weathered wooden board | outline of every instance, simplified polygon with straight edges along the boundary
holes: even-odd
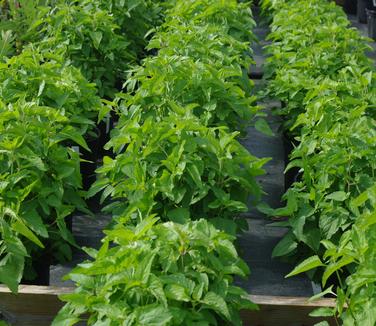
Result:
[[[18,295],[11,294],[9,290],[4,286],[0,286],[0,311],[5,319],[17,326],[41,326],[50,325],[54,316],[62,306],[62,302],[58,300],[58,295],[71,292],[72,288],[49,287],[37,286],[25,286],[20,286]],[[309,302],[307,298],[291,297],[261,296],[251,296],[250,297],[252,301],[259,305],[260,311],[242,311],[242,317],[246,326],[298,326],[302,325],[306,326],[313,325],[323,319],[318,318],[312,318],[307,315],[317,307],[333,307],[336,303],[331,299],[323,299],[313,302]],[[330,325],[335,325],[335,322],[329,320]]]
[[[260,309],[259,311],[242,311],[242,318],[245,326],[309,326],[314,325],[319,322],[325,320],[331,325],[337,325],[334,319],[326,318],[314,318],[309,316],[309,313],[317,308],[324,307],[334,307],[336,302],[332,299],[321,299],[314,302],[309,302],[308,298],[302,297],[265,296],[251,296],[252,301],[259,305]]]

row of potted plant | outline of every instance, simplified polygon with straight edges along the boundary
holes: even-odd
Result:
[[[72,64],[80,69],[82,73],[88,80],[97,84],[100,96],[113,97],[117,90],[116,86],[124,80],[124,72],[141,57],[147,42],[144,36],[160,19],[160,1],[141,0],[135,1],[108,1],[78,0],[74,1],[58,0],[20,0],[16,1],[5,1],[1,10],[4,21],[0,23],[0,30],[10,33],[13,37],[4,39],[13,45],[10,52],[21,52],[24,46],[30,43],[36,45],[44,52],[60,53],[70,60]]]
[[[86,249],[93,259],[81,264],[66,277],[77,284],[75,292],[61,297],[66,304],[54,321],[54,325],[72,325],[87,317],[87,324],[168,325],[216,325],[222,323],[240,325],[239,309],[256,308],[249,300],[245,291],[234,285],[234,276],[247,276],[249,267],[239,257],[234,245],[235,235],[247,226],[246,221],[239,218],[239,214],[247,210],[248,195],[252,194],[255,202],[261,191],[254,177],[263,173],[262,166],[266,160],[253,157],[237,142],[239,122],[247,116],[249,124],[259,110],[249,92],[253,85],[247,78],[249,43],[254,38],[250,31],[254,24],[248,4],[235,1],[205,0],[171,1],[163,24],[158,28],[149,45],[149,49],[156,49],[157,54],[144,60],[142,65],[132,71],[126,82],[127,91],[118,95],[116,109],[120,119],[107,146],[115,151],[115,158],[105,157],[103,166],[98,169],[98,180],[91,189],[90,196],[103,190],[102,201],[109,200],[105,211],[113,213],[113,223],[105,232],[103,244],[99,250]]]
[[[121,17],[109,13],[119,13],[129,5],[126,14],[137,24],[146,29],[146,23],[150,18],[147,9],[152,4],[147,1],[114,3],[110,8],[108,2],[101,3],[104,9],[99,9],[99,2],[82,2],[46,1],[41,5],[39,1],[3,1],[1,9],[2,50],[0,68],[1,120],[0,127],[0,212],[1,216],[0,271],[0,281],[16,293],[20,282],[35,282],[48,285],[50,263],[62,262],[71,259],[71,246],[75,246],[71,231],[71,214],[77,210],[90,213],[86,207],[80,171],[81,158],[71,145],[75,145],[86,151],[90,151],[86,141],[97,138],[96,121],[108,113],[107,102],[100,99],[98,93],[104,94],[115,87],[115,74],[110,78],[101,75],[93,76],[101,69],[111,71],[108,60],[115,62],[114,56],[124,53],[125,43],[132,43],[133,59],[122,58],[122,65],[135,61],[138,49],[144,42],[139,33],[131,32],[125,35],[127,27],[123,26],[121,30],[115,23],[110,24],[106,19],[116,19],[125,24]],[[107,46],[106,38],[114,42],[111,46]],[[122,36],[121,47],[116,43]],[[95,23],[98,30],[89,27]],[[104,20],[95,21],[103,16]],[[142,15],[143,10],[148,14]]]
[[[302,1],[298,0],[265,0],[263,5],[264,10],[272,14],[270,39],[273,43],[265,49],[269,55],[267,65],[268,95],[278,97],[284,105],[278,112],[284,118],[284,126],[290,136],[296,141],[290,157],[290,162],[286,169],[297,168],[301,176],[284,195],[288,205],[273,212],[277,215],[289,217],[287,221],[277,223],[290,229],[274,250],[274,256],[281,256],[299,263],[290,276],[306,271],[315,280],[320,280],[326,290],[318,296],[331,293],[337,297],[336,309],[329,308],[320,311],[325,315],[339,316],[346,325],[374,325],[376,321],[375,303],[376,293],[375,264],[375,210],[376,204],[375,189],[375,159],[376,154],[375,139],[375,102],[376,96],[374,64],[364,53],[368,49],[367,40],[362,38],[355,29],[351,29],[345,15],[334,3],[321,0]]]

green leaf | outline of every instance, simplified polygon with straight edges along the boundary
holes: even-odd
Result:
[[[8,254],[0,260],[0,282],[8,286],[10,290],[14,293],[18,293],[18,286],[23,274],[24,266],[24,257],[11,254]]]
[[[23,215],[23,219],[27,222],[27,225],[36,233],[45,238],[49,237],[48,236],[48,232],[45,224],[44,224],[42,219],[35,209],[34,209],[26,211]]]
[[[272,255],[272,257],[277,257],[286,255],[294,251],[297,247],[297,243],[292,233],[288,233],[276,246],[273,250]]]
[[[102,32],[95,31],[91,31],[93,32],[90,32],[90,36],[93,41],[94,45],[95,48],[98,49],[100,44],[103,37],[103,36]]]
[[[286,274],[286,278],[289,277],[302,273],[307,271],[324,265],[321,261],[319,257],[316,255],[306,259],[293,269],[294,270],[287,275]]]
[[[190,211],[186,208],[179,207],[179,208],[174,209],[167,212],[167,216],[170,220],[174,222],[183,224],[189,221],[190,219]]]
[[[172,318],[172,314],[169,311],[169,310],[161,306],[157,305],[150,305],[142,307],[136,309],[136,313],[139,317],[138,318],[138,324],[141,325],[146,325],[155,326],[166,325],[170,322]]]
[[[330,286],[330,287],[319,293],[311,297],[310,297],[309,301],[311,302],[319,299],[326,295],[330,294],[335,295],[335,294],[332,289],[333,287],[334,286]]]
[[[256,130],[257,130],[266,135],[271,137],[275,135],[274,133],[265,119],[260,118],[255,122],[255,126]]]
[[[338,192],[334,192],[327,196],[326,199],[331,199],[337,201],[343,201],[347,198],[347,194],[345,192],[341,191],[336,191]]]
[[[219,314],[224,316],[228,320],[230,320],[230,313],[228,309],[227,305],[223,298],[217,294],[213,292],[208,292],[202,301],[204,304],[218,312]]]
[[[313,325],[315,326],[330,326],[330,324],[326,321],[322,321],[320,322]]]
[[[86,195],[86,198],[90,198],[92,197],[108,186],[110,183],[109,179],[105,178],[100,178],[102,179],[99,179],[92,184]]]
[[[322,277],[322,282],[323,286],[325,286],[327,281],[330,276],[338,270],[345,266],[350,264],[354,262],[355,258],[353,257],[342,257],[340,260],[334,263],[329,264],[326,268]]]
[[[335,315],[335,310],[334,308],[326,307],[321,307],[316,309],[309,314],[310,317],[331,317]]]
[[[189,302],[190,301],[190,297],[187,295],[186,290],[185,288],[177,284],[167,284],[165,288],[165,293],[166,297],[173,300]]]
[[[58,135],[54,137],[54,142],[59,142],[64,140],[69,139],[73,141],[77,144],[84,148],[86,150],[90,152],[92,152],[91,151],[82,135],[73,127],[72,126],[68,126],[63,129]]]
[[[18,220],[12,223],[12,228],[17,232],[21,234],[31,241],[33,242],[41,248],[44,248],[44,246],[41,242],[35,235],[21,220]]]

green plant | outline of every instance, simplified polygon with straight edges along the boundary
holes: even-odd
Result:
[[[374,185],[362,193],[351,201],[351,209],[357,212],[360,208],[362,212],[351,229],[342,234],[337,244],[327,240],[321,241],[326,249],[323,259],[324,259],[324,264],[317,255],[307,259],[295,268],[288,276],[292,276],[319,267],[324,269],[322,280],[323,287],[327,286],[328,280],[332,275],[336,275],[340,286],[336,288],[335,293],[332,285],[316,297],[329,293],[337,296],[337,304],[335,309],[320,309],[315,313],[318,315],[329,315],[341,317],[345,326],[359,325],[372,326],[376,323],[376,279],[375,275],[376,257],[376,248],[375,244],[376,236],[376,186]],[[347,267],[353,272],[345,279],[341,278],[339,272]],[[362,204],[368,201],[371,203],[370,209],[365,210],[361,209]]]
[[[214,218],[213,223],[232,234],[236,234],[238,224],[239,229],[247,228],[247,222],[242,218],[238,218],[237,214],[248,211],[247,205],[251,194],[254,202],[258,201],[262,192],[255,177],[264,173],[262,166],[269,159],[259,159],[249,154],[247,150],[235,140],[238,133],[230,133],[224,128],[210,128],[203,126],[197,118],[189,115],[190,109],[181,107],[171,101],[170,105],[177,111],[187,111],[185,116],[172,114],[155,124],[151,118],[140,124],[137,118],[130,119],[120,128],[116,129],[107,147],[112,146],[117,154],[115,160],[105,157],[103,166],[98,169],[99,177],[89,193],[90,196],[103,189],[102,201],[109,195],[115,201],[108,206],[115,215],[122,215],[130,207],[137,207],[141,210],[155,212],[164,220],[169,219],[183,223],[195,216]],[[230,220],[235,219],[236,224]]]
[[[30,29],[30,42],[34,42],[38,46],[45,52],[50,52],[51,47],[59,52],[72,62],[74,66],[78,67],[87,79],[97,84],[100,95],[112,96],[115,91],[115,86],[117,79],[121,79],[123,71],[128,68],[130,63],[136,61],[136,54],[129,49],[129,43],[126,38],[119,33],[119,28],[114,21],[114,19],[107,11],[100,8],[98,3],[88,0],[83,1],[75,1],[68,3],[61,1],[41,17],[41,24],[35,26],[34,29]]]
[[[289,276],[305,271],[311,277],[329,287],[321,294],[337,294],[337,305],[335,309],[324,309],[314,313],[339,316],[346,325],[373,325],[375,313],[372,307],[375,296],[374,278],[368,274],[374,264],[374,240],[375,176],[376,166],[374,162],[376,151],[375,143],[376,117],[374,108],[376,99],[374,67],[364,53],[368,48],[366,41],[354,30],[348,28],[349,23],[343,12],[332,3],[321,0],[301,1],[297,0],[281,1],[277,5],[265,0],[265,8],[272,8],[273,15],[271,39],[274,43],[268,47],[269,54],[267,78],[271,79],[268,94],[280,98],[285,106],[278,112],[285,117],[284,128],[299,142],[290,155],[290,162],[286,169],[297,167],[302,177],[285,193],[286,206],[276,210],[267,211],[279,216],[289,216],[288,221],[276,223],[288,227],[289,231],[273,251],[274,256],[282,256],[300,263]],[[292,18],[286,21],[286,15]]]
[[[255,23],[252,18],[252,12],[250,8],[250,2],[239,3],[238,1],[234,0],[223,1],[203,0],[188,0],[183,2],[174,0],[174,5],[167,16],[172,20],[178,17],[193,25],[214,25],[223,26],[228,30],[228,35],[242,42],[250,42],[256,40],[252,30],[255,25]]]
[[[53,261],[63,261],[70,258],[71,253],[69,244],[74,245],[72,236],[66,225],[66,217],[77,209],[87,212],[79,190],[81,186],[81,179],[79,171],[79,155],[71,149],[60,145],[64,135],[74,141],[81,135],[69,137],[69,120],[57,110],[30,102],[26,102],[22,99],[14,103],[7,105],[0,103],[0,230],[1,237],[0,246],[0,282],[6,284],[13,292],[17,292],[18,284],[23,276],[32,279],[36,276],[30,260],[38,260],[42,254],[45,261],[51,257]]]
[[[43,12],[46,10],[46,6],[55,2],[52,0],[3,0],[0,4],[0,31],[10,31],[14,36],[14,43],[12,43],[12,51],[18,53],[22,52],[22,48],[28,37],[29,30],[32,26],[40,24],[40,18]]]
[[[114,16],[115,23],[119,26],[120,32],[123,36],[125,36],[130,44],[128,48],[131,51],[135,52],[139,58],[145,56],[145,50],[148,40],[148,35],[152,28],[162,23],[163,19],[163,14],[162,9],[164,5],[164,2],[169,2],[169,0],[109,0],[102,0],[98,2],[102,9],[106,10]]]
[[[268,88],[268,92],[279,98],[286,105],[277,113],[283,115],[285,120],[284,124],[286,131],[294,124],[298,115],[304,111],[304,106],[311,97],[306,94],[325,79],[329,78],[336,81],[340,71],[349,67],[361,67],[368,70],[372,69],[372,63],[364,53],[370,48],[366,41],[356,30],[348,28],[349,22],[343,12],[333,3],[320,0],[310,1],[310,7],[298,0],[284,2],[275,13],[272,24],[272,31],[267,38],[274,42],[265,48],[269,55],[266,66],[266,78],[270,80]]]
[[[3,12],[5,19],[0,25],[0,31],[12,31],[15,35],[16,43],[11,45],[16,48],[19,53],[23,51],[24,46],[31,43],[37,45],[45,52],[49,53],[51,49],[62,54],[76,66],[88,80],[97,84],[100,95],[113,96],[125,76],[124,72],[144,54],[144,48],[146,44],[146,33],[160,21],[160,3],[147,0],[117,1],[97,1],[89,0],[81,1],[51,0],[41,1],[37,0],[29,1],[8,1]]]
[[[234,1],[200,1],[203,20],[208,27],[196,28],[192,25],[175,31],[166,25],[157,31],[150,49],[160,46],[155,58],[146,59],[143,65],[132,72],[125,85],[128,92],[120,94],[115,103],[120,119],[106,148],[112,148],[117,156],[113,159],[105,157],[103,166],[98,169],[99,178],[88,193],[92,195],[103,190],[102,201],[109,197],[113,200],[105,209],[113,213],[114,219],[99,251],[87,250],[93,259],[77,267],[68,277],[78,285],[75,293],[62,297],[67,303],[54,321],[54,325],[74,324],[88,316],[87,323],[91,325],[101,324],[110,325],[204,325],[231,324],[240,325],[239,310],[255,308],[246,297],[246,292],[232,285],[234,276],[246,276],[248,268],[238,257],[232,242],[234,237],[217,229],[217,227],[234,234],[239,230],[232,220],[239,220],[236,214],[247,209],[248,193],[258,197],[261,192],[254,177],[262,172],[262,166],[266,161],[251,156],[236,140],[238,132],[229,132],[227,126],[237,130],[240,117],[251,117],[260,109],[252,105],[253,99],[248,92],[250,84],[244,73],[244,40],[239,40],[250,32],[239,33],[235,27],[239,12]],[[184,30],[199,34],[209,30],[217,34],[227,44],[234,44],[234,49],[213,45],[216,41],[200,36],[198,42],[182,54],[176,45],[179,33],[186,44],[190,44]],[[171,1],[171,7],[166,16],[167,22],[174,11],[182,2]],[[203,52],[194,48],[206,40],[211,41]],[[231,10],[223,10],[226,19],[220,19],[220,11],[230,4]],[[171,47],[163,44],[171,31]],[[220,69],[221,62],[231,64],[226,68]],[[225,24],[228,19],[230,28],[213,25]],[[209,218],[214,225],[201,218]],[[209,49],[217,50],[212,56]],[[233,39],[225,34],[231,32]]]
[[[4,103],[14,103],[20,99],[30,102],[34,102],[41,106],[47,106],[55,109],[68,118],[72,127],[76,128],[76,131],[72,129],[71,133],[85,134],[89,131],[93,131],[98,114],[102,108],[102,104],[100,99],[96,94],[96,90],[95,85],[88,82],[82,75],[79,70],[66,64],[64,57],[53,53],[43,53],[31,46],[32,47],[25,48],[21,54],[10,58],[4,63],[0,63],[0,92],[1,98]]]
[[[158,55],[144,60],[143,65],[133,70],[125,84],[126,90],[133,96],[125,95],[120,96],[125,99],[121,104],[120,113],[125,114],[136,109],[142,112],[146,117],[153,115],[157,120],[169,113],[168,101],[173,101],[184,107],[191,104],[197,104],[193,111],[202,121],[205,125],[214,126],[229,126],[231,131],[245,128],[250,124],[252,119],[261,109],[255,105],[255,97],[250,95],[253,84],[247,76],[247,71],[252,61],[250,57],[249,41],[255,39],[251,31],[254,23],[245,4],[240,5],[234,1],[222,2],[206,1],[189,1],[175,4],[166,16],[164,25],[158,28],[147,49],[158,49]],[[202,13],[198,14],[201,9]]]
[[[313,91],[315,95],[306,106],[306,111],[298,117],[295,126],[302,126],[299,146],[295,148],[291,156],[291,162],[287,168],[296,167],[300,168],[302,172],[302,180],[295,183],[286,195],[288,209],[283,209],[276,214],[288,214],[290,218],[286,224],[290,227],[290,231],[284,240],[276,248],[274,252],[276,256],[292,254],[299,259],[311,253],[323,254],[324,247],[320,244],[320,240],[328,240],[337,241],[342,233],[351,227],[358,217],[356,212],[351,211],[350,201],[364,191],[374,182],[376,168],[373,158],[376,154],[376,150],[374,145],[376,120],[369,116],[370,109],[366,97],[358,96],[338,96],[339,91],[345,94],[357,94],[357,83],[348,83],[345,77],[347,73],[343,72],[343,80],[335,82],[327,81],[320,84]],[[366,85],[372,87],[364,78],[365,83],[359,86],[360,95],[364,90]]]
[[[98,169],[100,178],[88,194],[92,195],[103,189],[102,201],[109,197],[116,201],[107,208],[117,217],[136,206],[145,211],[153,210],[165,220],[174,219],[177,212],[185,219],[178,222],[184,222],[195,216],[214,218],[213,223],[233,234],[246,227],[246,221],[237,217],[239,213],[246,211],[249,194],[256,203],[262,193],[254,177],[263,173],[262,166],[267,160],[260,160],[250,155],[235,139],[239,134],[227,132],[249,125],[251,119],[261,109],[253,105],[255,98],[250,95],[251,84],[244,71],[249,59],[245,43],[230,35],[233,18],[227,25],[219,26],[223,22],[218,16],[219,8],[236,8],[233,3],[211,1],[203,1],[202,6],[204,14],[197,26],[184,16],[187,12],[173,7],[166,16],[166,23],[159,27],[148,47],[159,48],[158,55],[145,59],[142,66],[136,68],[128,78],[125,84],[127,92],[118,94],[116,109],[120,117],[107,148],[112,148],[117,156],[114,160],[106,157],[103,168]],[[243,13],[244,5],[231,13],[236,17]],[[246,26],[253,26],[250,18],[241,18]],[[187,46],[182,51],[178,44],[178,40]],[[215,37],[208,37],[206,31],[211,31]],[[228,50],[226,44],[234,45]],[[198,3],[189,2],[192,7]]]
[[[119,114],[124,115],[124,119],[138,111],[142,113],[144,119],[152,115],[157,121],[173,111],[168,102],[175,102],[179,105],[185,107],[189,105],[194,114],[200,118],[203,124],[210,126],[227,126],[233,131],[250,124],[251,118],[261,109],[254,105],[255,98],[244,91],[234,79],[239,78],[250,88],[251,84],[237,67],[223,67],[218,70],[209,63],[200,62],[189,57],[162,54],[157,56],[146,59],[143,66],[136,69],[133,76],[129,76],[126,83],[128,94],[119,94],[118,102],[123,98],[119,105]]]
[[[87,324],[92,325],[100,323],[108,325],[216,325],[222,322],[233,325],[241,325],[238,309],[255,309],[255,305],[248,300],[246,292],[232,284],[234,275],[245,277],[248,273],[248,267],[238,256],[232,243],[233,238],[217,230],[205,220],[190,222],[184,225],[170,222],[156,225],[158,218],[152,216],[143,216],[138,226],[126,226],[119,224],[112,230],[107,231],[100,251],[87,250],[94,260],[85,262],[73,270],[67,277],[77,283],[78,287],[74,293],[61,296],[61,299],[67,302],[54,321],[53,325],[73,325],[82,319],[84,314],[88,315]]]

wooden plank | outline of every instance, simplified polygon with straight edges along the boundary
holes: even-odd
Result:
[[[5,318],[14,325],[21,326],[39,326],[50,325],[51,321],[63,304],[58,298],[58,295],[72,292],[73,288],[50,287],[42,286],[28,286],[26,285],[20,286],[18,295],[12,294],[6,287],[0,285],[0,311]],[[317,307],[334,307],[336,302],[332,299],[321,299],[314,302],[309,302],[308,298],[298,297],[267,296],[251,295],[250,299],[260,307],[260,311],[244,311],[241,313],[245,325],[260,326],[268,326],[285,325],[289,326],[312,325],[324,319],[316,318],[312,318],[307,315]],[[328,320],[331,325],[335,325],[334,320]]]
[[[325,320],[331,325],[337,325],[336,321],[332,318],[318,318],[310,317],[308,314],[317,308],[324,307],[335,307],[335,300],[331,299],[322,299],[312,302],[307,301],[310,298],[300,297],[262,296],[257,296],[251,295],[250,297],[252,301],[258,304],[260,309],[259,311],[242,311],[241,315],[245,325],[260,326],[274,326],[278,325],[295,326],[310,326]]]
[[[20,285],[18,295],[13,294],[4,286],[0,286],[0,311],[7,321],[8,321],[13,325],[21,326],[26,325],[33,326],[41,325],[39,326],[50,325],[53,318],[62,306],[62,302],[58,299],[58,295],[72,292],[72,288],[63,288],[44,286],[36,286]]]

